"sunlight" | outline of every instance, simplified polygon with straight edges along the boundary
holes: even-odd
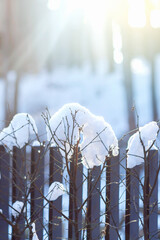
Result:
[[[160,28],[160,10],[158,9],[154,10],[151,11],[150,20],[151,26],[154,28]]]
[[[90,23],[94,26],[100,27],[100,24],[102,24],[105,18],[106,14],[106,8],[107,10],[106,2],[105,0],[97,1],[99,0],[94,1],[88,0],[89,1],[84,1],[83,3],[83,7],[85,16],[89,23]],[[91,6],[92,4],[92,8]]]
[[[158,7],[160,4],[160,0],[150,0],[151,4],[155,7]]]
[[[89,0],[68,0],[67,3],[67,10],[70,14],[75,11],[78,10],[80,10],[84,18],[84,23],[87,24],[91,25],[93,29],[93,31],[98,32],[105,27],[104,26],[104,25],[106,17],[107,8],[107,4],[105,0],[93,0],[95,1]]]
[[[63,0],[65,1],[59,0],[48,0],[48,2],[47,6],[49,10],[53,10],[54,11],[59,9],[63,3],[65,7],[68,14],[69,16],[73,12],[79,9],[84,17],[84,23],[92,26],[95,32],[97,32],[103,29],[104,27],[105,20],[108,12],[113,10],[116,11],[119,16],[121,15],[120,12],[118,14],[119,8],[117,12],[116,10],[118,5],[118,0],[114,0],[112,4],[108,1],[104,0],[93,0],[95,1],[89,0]],[[146,23],[146,15],[145,13],[146,9],[151,10],[150,18],[151,26],[155,28],[156,28],[160,27],[160,10],[158,9],[160,6],[160,1],[158,0],[151,0],[147,3],[143,0],[128,0],[128,22],[131,27],[141,28],[145,27]]]
[[[145,26],[146,22],[145,8],[145,4],[144,0],[128,0],[129,5],[128,22],[131,27],[143,28]]]
[[[61,1],[62,0],[48,0],[48,2],[47,6],[49,10],[54,10],[54,11],[59,9]]]
[[[77,31],[81,31],[81,33],[76,41],[78,42],[80,39],[85,42],[85,38],[92,39],[88,41],[91,46],[93,53],[94,57],[97,60],[104,56],[104,52],[106,51],[107,39],[107,34],[112,34],[113,46],[113,57],[115,63],[120,64],[123,62],[122,46],[122,42],[121,21],[123,17],[121,13],[128,14],[128,26],[136,28],[144,28],[149,23],[147,15],[150,16],[150,23],[153,28],[157,28],[160,27],[160,0],[148,0],[148,2],[145,0],[127,0],[120,5],[120,0],[113,0],[112,2],[108,0],[48,0],[48,5],[49,10],[53,10],[53,20],[58,17],[58,22],[54,21],[50,21],[50,25],[54,22],[57,26],[54,31],[54,40],[52,40],[50,45],[47,46],[48,50],[48,56],[52,47],[52,51],[58,40],[66,29],[64,28],[69,27],[70,30],[74,32],[74,28]],[[142,68],[140,62],[136,62],[132,63],[133,69],[137,68],[141,72]],[[107,32],[108,27],[113,30]],[[84,46],[86,47],[88,43]],[[127,24],[127,20],[125,23]],[[73,36],[75,36],[73,32]]]

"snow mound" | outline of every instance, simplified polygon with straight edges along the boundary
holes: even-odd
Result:
[[[53,201],[57,199],[59,196],[63,195],[66,191],[66,190],[63,184],[59,182],[56,181],[52,183],[49,188],[48,193],[46,197],[49,201]]]
[[[13,203],[12,208],[12,215],[15,217],[13,218],[17,218],[21,212],[24,205],[24,203],[20,201],[15,201],[17,202]],[[25,212],[25,209],[24,210]]]
[[[110,151],[113,156],[117,156],[119,152],[118,143],[118,141],[112,128],[111,125],[106,122],[105,121],[103,117],[95,116],[92,119],[92,121],[85,125],[83,131],[83,140],[80,146],[82,157],[82,163],[88,168],[93,168],[94,166],[98,166],[105,162],[105,158],[106,156],[110,156]]]
[[[65,105],[57,112],[52,116],[49,122],[49,126],[47,126],[47,136],[48,140],[51,144],[59,146],[62,156],[66,157],[65,156],[65,150],[67,153],[69,158],[72,156],[74,147],[77,142],[80,142],[80,148],[83,158],[82,163],[88,168],[92,168],[92,167],[101,165],[104,161],[106,156],[110,156],[109,155],[110,150],[113,156],[118,155],[118,141],[111,126],[106,122],[103,117],[98,117],[93,114],[86,108],[77,103],[71,103]]]
[[[19,148],[21,148],[30,141],[30,136],[38,133],[37,127],[33,118],[29,114],[25,113],[20,113],[15,115],[7,128],[4,128],[0,134],[0,142],[4,145],[6,145],[9,149],[15,146]]]
[[[143,145],[145,149],[146,152],[151,147],[153,143],[156,139],[159,129],[159,128],[156,122],[153,121],[139,128],[139,131],[138,131],[129,138],[127,150],[128,150],[127,155],[127,168],[132,168],[136,166],[137,165],[139,165],[144,162],[144,154]]]
[[[77,103],[69,103],[71,104],[66,104],[55,113],[51,118],[49,122],[49,126],[46,126],[47,134],[47,138],[50,143],[55,146],[56,145],[63,149],[63,150],[67,149],[66,150],[71,157],[72,153],[72,146],[78,142],[80,136],[80,132],[83,127],[83,126],[92,116],[92,115],[89,111],[89,110]],[[64,157],[64,151],[61,151],[61,152]]]

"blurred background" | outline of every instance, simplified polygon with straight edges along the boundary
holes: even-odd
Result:
[[[77,102],[88,108],[95,114],[104,116],[105,120],[111,124],[118,137],[137,126],[137,114],[139,118],[139,124],[142,125],[152,120],[158,120],[160,116],[160,14],[160,0],[154,0],[42,0],[0,0],[0,123],[0,130],[9,123],[15,113],[20,112],[29,112],[37,122],[40,134],[44,134],[44,124],[41,115],[47,107],[52,114],[58,110],[64,103]]]

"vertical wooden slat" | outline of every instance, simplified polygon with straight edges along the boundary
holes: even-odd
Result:
[[[130,235],[130,169],[127,168],[126,171],[126,200],[125,215],[125,238],[126,240],[129,239]]]
[[[25,204],[27,203],[23,201],[26,201],[26,154],[25,147],[21,149],[17,148],[18,147],[13,147],[13,153],[12,172],[12,203],[16,202],[17,200],[20,201],[24,202]],[[21,216],[17,218],[15,228],[12,229],[12,235],[15,236],[11,239],[24,239],[25,233],[24,231],[22,235],[21,233],[21,236],[17,236],[17,234],[23,231],[25,227],[25,220],[23,214],[21,214]],[[13,222],[15,220],[14,217],[12,218]]]
[[[110,175],[110,213],[111,211],[110,218],[110,240],[114,239],[114,240],[118,239],[119,235],[118,234],[119,228],[118,230],[119,224],[119,176],[119,156],[111,158]]]
[[[147,156],[145,156],[144,159],[144,178],[143,195],[143,226],[144,240],[148,240],[149,238],[149,160]]]
[[[91,207],[92,215],[91,213],[92,230],[92,239],[98,239],[100,236],[100,179],[102,179],[98,176],[100,176],[101,170],[101,166],[99,166],[94,168],[93,167],[92,174],[92,187],[94,187],[94,189],[92,193],[92,203]],[[99,178],[99,181],[98,179]]]
[[[14,203],[16,200],[23,201],[24,197],[25,197],[26,179],[26,157],[25,148],[21,149],[17,148],[18,147],[13,147],[13,162],[12,169],[13,167],[12,184],[12,199]]]
[[[69,204],[69,218],[75,222],[75,225],[72,224],[74,223],[69,222],[68,225],[68,238],[71,239],[80,239],[81,234],[82,230],[82,210],[79,210],[82,204],[82,195],[83,175],[83,166],[81,162],[81,155],[79,151],[79,148],[77,152],[76,151],[77,148],[75,148],[75,152],[71,159],[70,164],[70,176],[71,174],[70,185]],[[74,184],[73,182],[74,180]]]
[[[79,154],[78,159],[77,174],[76,182],[77,194],[76,199],[77,197],[77,206],[79,210],[82,204],[82,198],[83,190],[82,192],[83,182],[83,166],[81,162],[81,154]],[[79,235],[79,239],[81,239],[82,227],[82,211],[81,209],[78,213],[78,225]]]
[[[114,240],[118,239],[119,235],[118,233],[119,219],[119,156],[111,158],[106,158],[106,219],[105,236],[105,240],[116,239]]]
[[[107,167],[106,165],[106,220],[105,235],[105,240],[109,240],[110,238],[110,214],[111,216],[110,207],[110,193],[111,177],[111,160],[110,158],[106,158],[107,162],[106,160]]]
[[[36,229],[39,239],[43,239],[43,199],[39,191],[41,191],[44,195],[44,150],[43,146],[34,146],[33,148],[32,146],[31,157],[31,222],[34,222],[36,219]]]
[[[152,190],[152,193],[149,200],[149,239],[158,239],[158,177],[156,180],[156,177],[158,169],[158,153],[157,149],[152,149],[154,150],[150,150],[148,158],[149,168],[149,183],[150,193]],[[152,189],[153,187],[153,191]]]
[[[92,195],[88,193],[90,193],[92,189],[92,170],[90,169],[88,169],[88,173],[87,186],[88,197],[87,206],[87,240],[92,239],[91,230],[91,213],[92,199]]]
[[[8,152],[7,154],[3,146],[0,146],[0,209],[2,209],[4,215],[8,220],[9,216],[9,205],[8,207],[9,201],[9,189],[10,185],[9,181],[10,181],[9,177],[10,171],[10,165],[9,167],[10,159]],[[4,239],[8,240],[8,225],[6,221],[0,216],[0,240],[4,240]]]
[[[73,186],[74,188],[73,183],[74,167],[74,158],[73,156],[70,162],[70,170],[69,185],[69,219],[73,220],[74,218],[74,191]],[[73,222],[68,222],[68,238],[69,240],[73,239],[74,231],[74,227],[72,223]]]
[[[81,155],[78,148],[78,150],[76,153],[77,148],[75,148],[75,152],[70,161],[70,177],[69,198],[69,219],[73,220],[75,223],[75,225],[71,222],[68,223],[68,238],[71,239],[80,239],[81,234],[82,230],[82,210],[79,210],[82,204],[82,195],[83,175],[83,166],[81,162]]]
[[[89,214],[88,217],[88,221],[87,238],[88,240],[91,239],[99,239],[100,237],[100,179],[101,167],[99,166],[97,167],[95,167],[91,170],[89,170],[88,179],[88,194],[90,194],[90,190],[92,192],[88,202],[88,210]]]
[[[62,171],[63,163],[61,154],[58,152],[58,148],[56,147],[51,147],[50,150],[50,160],[49,179],[49,185],[50,185],[55,181],[61,182],[62,184]],[[60,213],[59,213],[55,210],[52,207],[50,203],[49,206],[49,238],[50,240],[61,239],[62,237],[62,222]],[[60,211],[62,211],[62,196],[61,196],[56,200],[53,202],[54,206]]]
[[[131,239],[138,239],[139,237],[139,180],[138,180],[140,168],[141,167],[137,166],[132,169],[126,169],[126,204],[125,223],[125,238],[126,240]]]

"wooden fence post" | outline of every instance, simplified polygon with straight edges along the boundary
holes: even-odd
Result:
[[[51,147],[50,150],[50,154],[49,173],[49,185],[50,185],[55,181],[62,182],[62,172],[63,162],[61,154],[58,152],[58,148],[56,147]],[[49,204],[49,240],[61,239],[62,237],[62,216],[57,211],[52,208],[52,204]],[[60,211],[62,211],[62,196],[61,196],[56,200],[53,202],[54,206]]]
[[[0,208],[2,211],[2,212],[7,219],[9,219],[9,197],[10,179],[10,155],[6,152],[4,147],[2,146],[0,146]],[[0,240],[4,240],[4,239],[8,240],[8,224],[0,215]]]
[[[70,170],[69,168],[70,173],[69,180],[69,220],[70,218],[73,222],[74,216],[74,188],[73,183],[74,185],[73,181],[74,171],[74,156],[73,156],[70,162],[70,164],[68,163],[70,166]],[[68,238],[69,240],[73,239],[74,232],[73,227],[74,229],[73,224],[72,222],[68,222]]]
[[[33,146],[31,152],[31,222],[34,222],[36,219],[36,229],[39,239],[43,239],[43,199],[40,192],[41,191],[43,195],[44,193],[44,147],[42,146]],[[31,238],[31,232],[30,234],[30,240]]]
[[[80,211],[80,208],[82,204],[82,198],[83,190],[82,192],[83,184],[83,164],[81,162],[81,157],[82,157],[80,153],[79,152],[78,161],[77,171],[76,186],[76,191],[77,195],[76,193],[78,212],[78,227],[79,235],[79,239],[81,239],[82,229],[82,208]]]
[[[157,149],[153,149],[149,151],[148,159],[149,169],[149,198],[150,196],[149,201],[149,239],[158,239],[158,178],[159,168],[158,155],[158,151]]]
[[[87,225],[87,240],[98,239],[100,238],[100,197],[100,182],[101,176],[100,178],[101,170],[101,166],[97,166],[92,169],[89,169],[88,172],[88,194],[89,196],[87,206],[87,220],[88,224]],[[90,193],[91,191],[91,195]]]
[[[70,181],[70,186],[69,205],[69,218],[75,222],[75,224],[73,227],[73,223],[69,222],[68,227],[69,234],[68,235],[69,239],[80,239],[81,234],[82,230],[82,209],[80,209],[80,208],[82,204],[82,195],[83,175],[83,166],[81,162],[81,155],[78,148],[78,152],[76,154],[76,149],[75,147],[75,152],[70,162],[70,172],[72,180],[71,178]],[[75,180],[75,183],[72,181]]]
[[[12,169],[12,204],[18,200],[18,201],[22,201],[24,204],[25,207],[27,203],[26,188],[27,184],[26,171],[26,149],[25,147],[21,149],[18,148],[14,146],[13,148]],[[12,228],[12,240],[25,239],[25,232],[22,233],[24,234],[19,234],[24,230],[25,226],[25,219],[23,214],[25,214],[26,213],[21,213],[19,217],[18,216],[16,220],[12,215],[12,221],[16,221],[15,227]]]
[[[110,238],[110,217],[111,213],[110,204],[110,194],[111,178],[111,159],[112,158],[108,157],[106,159],[106,221],[105,225],[106,223],[105,232],[105,240],[109,240]]]
[[[127,240],[138,239],[139,237],[139,178],[138,180],[139,176],[140,167],[138,166],[137,166],[132,169],[130,169],[126,168],[126,203],[125,222],[125,239]]]
[[[106,170],[106,221],[105,238],[106,240],[110,240],[114,239],[114,240],[118,239],[119,235],[118,231],[119,223],[119,176],[119,156],[116,157],[108,158],[106,162],[107,163]]]

